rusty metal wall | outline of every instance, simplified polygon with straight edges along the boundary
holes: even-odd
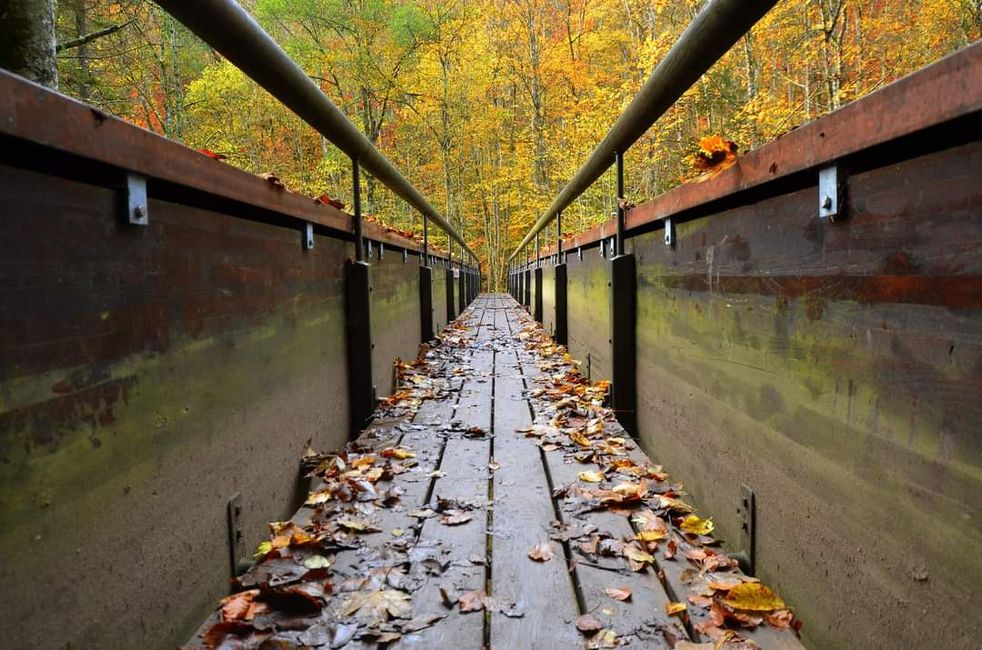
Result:
[[[433,325],[435,334],[439,333],[448,324],[446,317],[447,313],[446,270],[445,260],[436,260],[432,265],[432,283]]]
[[[970,647],[980,634],[980,617],[972,612],[949,626],[928,623],[951,619],[951,604],[974,602],[982,579],[982,479],[982,162],[982,144],[975,142],[849,175],[847,217],[834,223],[818,219],[815,185],[680,224],[674,249],[664,245],[662,229],[629,240],[638,262],[638,376],[640,437],[647,451],[680,479],[727,539],[739,547],[741,482],[750,485],[758,498],[758,571],[798,608],[811,647]],[[584,309],[570,296],[570,316]]]
[[[119,220],[117,190],[3,166],[0,170],[0,260],[0,577],[5,640],[12,647],[171,647],[184,641],[229,584],[226,499],[241,492],[246,549],[252,549],[265,533],[265,522],[291,514],[307,487],[298,477],[298,459],[308,444],[321,449],[337,448],[347,437],[342,269],[351,245],[318,235],[314,250],[303,251],[298,230],[234,218],[225,213],[151,199],[149,226],[130,226]]]
[[[421,335],[419,293],[419,257],[415,254],[404,256],[398,250],[388,250],[380,257],[376,253],[371,261],[371,309],[373,344],[373,377],[378,397],[392,394],[394,382],[393,364],[396,359],[411,360],[417,356]]]
[[[582,261],[574,248],[567,254],[568,280],[568,346],[571,356],[580,362],[582,371],[595,381],[610,378],[610,329],[609,296],[610,262],[601,256],[599,246],[582,249]]]
[[[551,335],[555,333],[555,268],[551,262],[544,264],[542,277],[543,295],[542,308],[543,306],[542,324],[546,332]]]

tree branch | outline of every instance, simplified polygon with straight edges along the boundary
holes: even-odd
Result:
[[[133,23],[135,19],[132,19],[124,23],[116,25],[112,25],[103,29],[60,43],[56,44],[56,52],[61,52],[65,50],[79,47],[97,39],[114,33]]]

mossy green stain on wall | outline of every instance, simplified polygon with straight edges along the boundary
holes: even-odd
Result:
[[[978,385],[982,356],[982,311],[952,310],[932,305],[867,303],[837,299],[837,277],[829,273],[827,290],[796,297],[724,292],[710,276],[704,291],[686,290],[673,276],[679,273],[670,259],[702,260],[708,274],[722,272],[708,262],[713,235],[702,241],[714,219],[717,234],[728,227],[720,215],[679,225],[677,250],[666,252],[660,230],[631,240],[638,259],[639,418],[642,442],[648,452],[685,483],[728,541],[740,539],[736,511],[741,483],[749,483],[758,496],[758,559],[763,578],[779,587],[805,620],[805,641],[818,648],[857,643],[874,646],[887,636],[906,647],[928,647],[942,638],[922,621],[946,616],[946,603],[970,600],[982,578],[980,518],[980,457]],[[973,638],[977,622],[942,633],[947,647],[957,647]],[[747,272],[730,266],[721,273]],[[790,263],[775,254],[776,264]]]
[[[598,248],[584,250],[582,260],[578,260],[574,252],[567,257],[568,273],[568,334],[570,355],[581,363],[581,369],[586,375],[587,371],[593,381],[610,378],[610,354],[609,261],[600,256]]]
[[[393,363],[396,358],[415,359],[420,341],[420,319],[418,258],[411,256],[404,262],[402,256],[391,251],[380,261],[376,256],[371,262],[371,307],[373,350],[373,376],[379,399],[392,393],[393,386]]]

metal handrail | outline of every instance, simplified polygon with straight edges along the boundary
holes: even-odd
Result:
[[[289,109],[368,171],[379,181],[437,225],[455,241],[476,261],[476,256],[463,238],[430,204],[423,196],[362,133],[252,17],[246,10],[233,0],[155,0],[159,5],[285,105]]]
[[[586,190],[628,149],[714,64],[776,4],[776,0],[711,0],[693,20],[667,54],[655,68],[639,92],[613,125],[601,143],[593,150],[588,159],[561,191],[506,261],[511,262],[530,241],[551,222],[555,215],[567,207]]]

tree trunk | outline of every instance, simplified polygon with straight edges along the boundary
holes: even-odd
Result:
[[[16,0],[11,2],[5,2],[0,10],[0,67],[56,90],[58,83],[55,53],[56,42],[55,29],[55,0]]]

